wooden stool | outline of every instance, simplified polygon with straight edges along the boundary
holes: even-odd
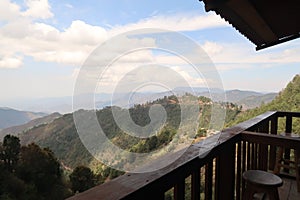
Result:
[[[246,182],[246,188],[243,197],[244,200],[252,200],[255,193],[264,193],[268,195],[270,200],[279,200],[278,189],[283,183],[282,179],[276,175],[275,175],[271,173],[259,170],[248,170],[243,173],[243,178]]]
[[[300,170],[299,155],[298,150],[294,150],[294,160],[286,159],[284,159],[284,155],[283,155],[285,150],[283,147],[279,147],[278,152],[276,156],[276,161],[274,170],[274,174],[280,174],[281,168],[292,170],[296,171],[295,172],[295,176],[297,184],[297,189],[299,193],[300,191]],[[290,137],[298,137],[300,136],[292,133],[282,133],[279,135]]]

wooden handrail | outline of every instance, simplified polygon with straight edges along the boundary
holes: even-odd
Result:
[[[153,172],[143,173],[128,173],[115,179],[69,198],[69,200],[96,200],[100,199],[104,200],[125,199],[164,199],[164,193],[171,188],[174,188],[175,199],[183,199],[185,190],[184,188],[185,178],[191,175],[191,190],[193,199],[199,199],[200,187],[205,187],[205,195],[206,199],[241,199],[244,184],[241,175],[245,170],[259,168],[266,170],[273,167],[276,150],[275,146],[282,146],[293,149],[300,147],[300,139],[288,138],[277,135],[278,117],[287,117],[286,121],[287,125],[292,123],[292,117],[300,117],[300,113],[270,111],[263,114],[224,130],[204,140],[178,152],[165,156],[159,158],[150,165],[154,166],[158,163],[166,161],[171,157],[181,155],[177,160],[166,167]],[[205,185],[201,185],[200,174],[205,176]],[[269,153],[270,160],[262,160],[262,155],[267,158]],[[200,173],[200,169],[204,170],[205,174]],[[268,151],[268,145],[271,147]],[[199,151],[204,149],[206,151]]]
[[[276,146],[280,146],[291,149],[300,149],[300,136],[299,138],[287,137],[285,136],[268,134],[255,132],[243,131],[241,134],[241,136],[242,140],[254,143],[270,145]]]

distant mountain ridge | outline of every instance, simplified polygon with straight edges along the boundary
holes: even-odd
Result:
[[[254,117],[263,113],[267,111],[281,111],[300,112],[300,73],[293,78],[293,80],[288,83],[285,89],[282,90],[271,102],[263,104],[263,105],[254,109],[248,110],[239,114],[237,118],[228,125],[230,126],[239,123]],[[293,123],[292,131],[296,133],[300,134],[300,123]],[[284,129],[282,120],[279,120],[279,127],[281,127],[283,131]],[[294,120],[300,122],[300,120],[298,119],[292,119]],[[266,98],[268,98],[267,95]]]
[[[1,107],[0,110],[0,129],[8,128],[9,127],[24,124],[34,119],[48,115],[45,113],[39,112],[21,111],[5,107]]]
[[[10,127],[0,130],[0,141],[2,141],[5,136],[5,135],[10,134],[10,135],[14,135],[18,136],[20,134],[24,131],[28,130],[34,127],[38,126],[42,124],[50,123],[51,122],[55,119],[62,116],[61,114],[57,113],[52,113],[52,114],[44,116],[44,117],[37,118],[30,121],[24,124]]]
[[[34,142],[43,147],[48,147],[53,150],[56,156],[67,166],[73,168],[78,165],[90,165],[93,160],[93,158],[85,148],[81,142],[76,129],[73,118],[73,114],[66,114],[48,123],[37,126],[25,131],[20,136],[21,144],[28,144]],[[128,109],[134,122],[142,126],[146,125],[151,121],[148,114],[151,105],[158,104],[163,105],[165,108],[168,116],[166,124],[171,127],[170,130],[175,130],[180,122],[180,106],[176,97],[174,96],[170,96],[140,105],[136,105],[132,108]],[[95,111],[102,129],[109,139],[110,138],[116,144],[125,149],[129,146],[133,148],[140,148],[145,141],[141,141],[137,138],[130,138],[130,135],[124,133],[116,123],[112,111],[112,107],[106,107]],[[203,129],[207,129],[210,123],[211,100],[204,97],[198,97],[190,95],[186,95],[182,97],[194,103],[195,99],[199,103],[201,116],[199,120],[199,124]],[[221,104],[221,103],[217,105],[221,108],[226,109],[227,115],[234,118],[239,111],[239,107],[229,103]],[[119,107],[114,106],[114,108],[122,112],[120,116],[124,115],[124,109]],[[85,110],[78,111],[79,112],[90,112]]]
[[[173,92],[178,95],[181,96],[187,93],[191,93],[197,96],[203,96],[211,99],[217,102],[230,102],[235,103],[244,107],[244,109],[251,109],[259,106],[263,103],[267,103],[273,100],[277,95],[277,93],[266,93],[268,94],[253,91],[233,90],[227,90],[224,95],[223,90],[217,89],[213,89],[209,91],[205,88],[175,88],[174,91],[170,91],[158,93],[136,93],[134,99],[132,99],[132,103],[128,105],[128,100],[131,94],[123,94],[123,96],[119,95],[119,98],[116,98],[113,102],[109,101],[99,101],[95,103],[98,109],[102,108],[106,106],[117,105],[123,107],[131,107],[135,104],[142,104],[148,102],[153,101],[159,98],[163,98],[164,96],[168,96],[173,95]]]
[[[95,98],[95,105],[98,110],[107,106],[117,105],[126,108],[131,107],[135,104],[141,104],[153,101],[159,98],[163,98],[164,96],[177,95],[181,96],[186,93],[190,93],[199,96],[204,96],[212,99],[215,101],[224,101],[235,103],[241,105],[246,109],[254,108],[260,106],[262,102],[267,103],[274,99],[276,93],[264,93],[252,91],[238,90],[239,89],[229,90],[225,90],[226,100],[224,97],[223,90],[215,88],[210,89],[202,87],[186,88],[188,87],[179,87],[172,90],[173,91],[157,92],[137,92],[133,95],[130,93],[120,93],[114,94],[113,101],[111,94],[107,93],[100,93],[93,95]],[[42,111],[48,113],[58,112],[64,114],[73,112],[72,105],[73,96],[67,96],[63,97],[56,97],[25,100],[14,102],[11,101],[8,105],[15,104],[19,108],[23,110],[28,110],[38,112]],[[80,98],[84,99],[84,96],[91,96],[88,94],[83,94]],[[253,102],[249,102],[249,100],[253,99],[255,96],[255,100]]]
[[[267,94],[266,94],[258,96],[249,96],[242,99],[236,102],[238,105],[242,105],[244,110],[255,108],[267,103],[268,103],[275,99],[278,94],[279,93],[269,93]]]

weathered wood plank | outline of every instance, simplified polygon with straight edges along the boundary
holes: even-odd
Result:
[[[297,184],[295,180],[294,179],[286,178],[282,178],[283,180],[283,186],[282,186],[278,188],[280,199],[285,200],[299,200],[300,198],[300,192],[297,191]]]

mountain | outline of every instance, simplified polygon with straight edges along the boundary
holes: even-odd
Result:
[[[269,93],[265,94],[257,96],[249,96],[242,99],[238,101],[236,101],[237,104],[243,106],[243,108],[244,110],[251,109],[261,106],[263,104],[265,104],[270,102],[279,94],[277,93]]]
[[[16,135],[16,136],[20,134],[24,131],[26,131],[34,127],[38,126],[42,124],[50,123],[51,122],[55,119],[62,116],[61,114],[57,113],[52,113],[52,114],[42,117],[34,119],[24,124],[10,127],[6,128],[2,130],[0,130],[0,141],[2,141],[5,135],[11,134],[12,135]]]
[[[185,87],[176,87],[172,91],[158,92],[137,92],[133,94],[131,93],[114,93],[112,99],[112,94],[108,93],[98,93],[94,95],[95,99],[95,105],[98,110],[107,106],[117,105],[125,108],[129,108],[135,104],[142,104],[153,101],[159,98],[172,95],[181,96],[187,93],[193,94],[197,96],[204,96],[209,98],[213,97],[215,101],[224,101],[224,94],[221,93],[225,91],[215,88],[210,89],[203,87],[195,87],[191,88]],[[17,108],[23,110],[28,110],[38,112],[40,111],[48,113],[58,112],[64,114],[73,112],[72,105],[73,96],[66,96],[64,97],[38,98],[36,99],[19,99],[15,101],[11,100],[8,102],[4,102],[0,101],[1,104]],[[255,92],[256,91],[233,90],[226,90],[225,93],[227,99],[226,101],[240,104],[246,106],[243,108],[252,108],[260,106],[262,102],[269,102],[264,98],[265,93]],[[254,100],[255,104],[251,103],[247,103],[252,100],[247,100],[248,97],[252,98],[257,96],[258,98]],[[83,100],[84,105],[84,98],[90,96],[90,94],[84,94],[79,97]],[[82,107],[82,109],[88,109],[83,107]]]
[[[253,91],[233,90],[229,90],[225,91],[225,95],[220,89],[213,89],[209,91],[205,88],[190,88],[181,87],[173,89],[173,92],[176,93],[176,96],[182,96],[188,93],[194,94],[197,96],[203,96],[209,98],[213,98],[214,101],[226,102],[230,102],[238,104],[243,106],[243,109],[251,109],[259,106],[263,103],[267,103],[271,101],[276,97],[277,93],[266,93],[268,94]],[[132,98],[130,93],[126,94],[119,94],[115,95],[114,101],[108,100],[110,101],[100,101],[96,102],[97,108],[102,108],[106,106],[115,105],[128,108],[136,104],[142,104],[148,102],[153,101],[159,98],[163,98],[165,96],[169,96],[173,94],[170,90],[165,92],[157,93],[136,93]],[[127,102],[129,98],[132,102]]]
[[[255,96],[261,96],[262,94],[262,93],[251,91],[234,90],[230,90],[226,91],[226,100],[229,102],[231,102],[235,103],[239,101],[248,97]]]
[[[253,91],[246,91],[240,90],[234,89],[236,90],[229,90],[225,91],[225,95],[226,99],[225,100],[228,102],[237,103],[242,100],[251,97],[257,97],[265,95],[265,94]],[[224,94],[219,92],[220,93],[213,93],[214,95],[215,101],[222,101],[224,100]],[[209,98],[211,95],[211,93],[207,92],[202,92],[197,95],[202,96],[204,96]]]
[[[236,119],[229,124],[228,125],[230,126],[241,122],[254,117],[263,113],[267,111],[283,111],[300,112],[300,74],[297,74],[292,80],[292,81],[287,84],[286,88],[281,91],[275,98],[275,99],[268,103],[261,105],[261,106],[254,109],[248,110],[239,114]],[[300,123],[293,123],[293,131],[297,133],[300,133]],[[279,120],[279,126],[282,126],[283,126],[283,122]],[[298,119],[294,119],[298,121],[300,120]],[[284,131],[283,127],[282,128]]]
[[[88,151],[84,147],[81,142],[78,136],[73,119],[73,114],[66,114],[55,119],[50,123],[45,124],[41,124],[30,129],[26,131],[19,135],[22,144],[25,145],[34,142],[42,147],[49,147],[62,162],[67,166],[74,167],[80,165],[87,165],[91,162],[92,158]]]
[[[8,128],[9,127],[24,124],[34,119],[48,115],[46,113],[38,112],[21,111],[9,108],[0,108],[0,129]]]
[[[153,144],[147,144],[153,140],[143,139],[129,135],[122,131],[116,123],[112,111],[113,108],[119,111],[118,117],[122,118],[125,111],[128,110],[133,121],[141,126],[144,126],[150,123],[149,112],[150,107],[155,104],[160,104],[165,108],[167,115],[165,126],[157,135],[156,141],[154,145],[163,145],[172,139],[172,135],[176,134],[176,131],[180,122],[180,109],[179,100],[174,96],[169,96],[144,104],[137,104],[128,109],[117,107],[107,107],[97,110],[96,114],[100,125],[104,132],[111,141],[122,148],[135,152],[144,152],[152,148],[153,148]],[[94,160],[93,158],[83,145],[77,133],[72,114],[67,114],[55,119],[51,123],[41,124],[25,131],[19,136],[22,144],[27,144],[34,142],[43,147],[48,147],[53,150],[56,156],[63,162],[65,166],[73,168],[79,165],[90,165]],[[211,108],[212,103],[210,99],[203,97],[196,97],[189,94],[179,98],[184,98],[199,102],[199,105],[201,116],[199,123],[201,127],[202,132],[205,128],[207,131],[210,120]],[[226,109],[227,115],[226,122],[235,117],[240,112],[239,107],[233,104],[226,104],[218,104],[222,109]],[[193,120],[187,120],[191,123],[195,123],[195,119]],[[80,110],[76,112],[88,112],[90,111]],[[179,138],[179,140],[183,140],[185,138]]]

